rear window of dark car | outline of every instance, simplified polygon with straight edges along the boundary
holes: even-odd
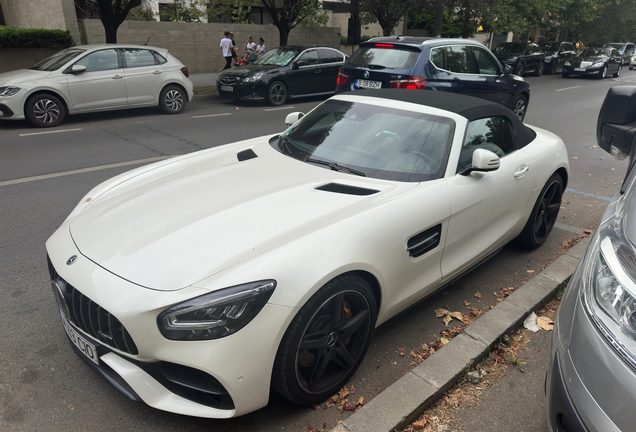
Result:
[[[353,66],[362,67],[373,69],[387,69],[404,70],[411,69],[415,64],[421,51],[417,50],[416,51],[395,47],[366,46],[359,49],[349,60],[348,64]]]

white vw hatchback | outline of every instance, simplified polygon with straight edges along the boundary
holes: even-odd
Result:
[[[182,112],[186,103],[193,99],[193,86],[187,68],[164,49],[145,46],[111,44],[76,46],[59,52],[30,68],[0,74],[0,120],[17,120],[26,119],[36,127],[52,127],[62,123],[66,115],[80,113],[150,106],[159,106],[165,113],[174,114]]]
[[[130,171],[90,190],[46,244],[50,274],[62,324],[74,350],[85,363],[130,398],[170,412],[221,419],[245,414],[267,405],[270,387],[297,404],[313,404],[333,395],[352,376],[365,355],[375,327],[459,277],[515,239],[528,249],[543,245],[555,224],[569,173],[566,147],[555,134],[522,124],[516,115],[502,105],[476,98],[441,92],[385,89],[342,94],[327,100],[306,115],[288,114],[286,131],[186,155]]]

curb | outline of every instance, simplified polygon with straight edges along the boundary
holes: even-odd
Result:
[[[520,327],[527,316],[547,303],[555,294],[558,287],[571,276],[587,250],[591,236],[588,236],[561,255],[551,264],[490,310],[481,316],[472,324],[438,351],[379,394],[373,399],[334,428],[330,432],[348,432],[387,431],[401,430],[416,419],[435,401],[449,389],[476,364],[488,355],[491,348],[503,336]]]

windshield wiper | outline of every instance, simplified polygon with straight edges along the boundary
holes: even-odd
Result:
[[[371,69],[394,69],[383,65],[375,64],[368,64],[367,67]]]
[[[293,152],[292,151],[290,147],[288,142],[282,134],[279,138],[279,147],[283,153],[284,154],[289,155],[291,156]]]
[[[360,176],[366,176],[366,173],[344,166],[340,165],[335,162],[331,162],[312,158],[308,158],[304,161],[311,163],[319,164],[322,165],[327,166],[332,170],[340,172],[344,171],[353,174]]]

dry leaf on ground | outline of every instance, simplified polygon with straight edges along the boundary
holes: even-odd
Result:
[[[442,308],[441,308],[434,310],[434,311],[436,315],[436,318],[439,318],[445,315],[451,314],[449,313],[451,312],[447,310]]]
[[[476,292],[474,295],[475,298],[482,299],[483,297],[483,296],[480,292]]]
[[[543,316],[539,317],[537,317],[536,324],[537,322],[537,327],[538,327],[543,330],[549,331],[553,330],[554,324],[554,322],[550,318]]]

